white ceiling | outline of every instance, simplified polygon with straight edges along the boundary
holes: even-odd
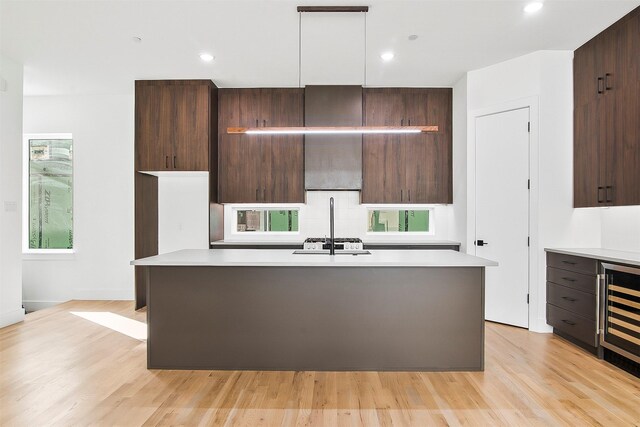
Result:
[[[296,5],[370,5],[366,20],[367,86],[451,86],[466,72],[541,49],[574,49],[639,5],[639,0],[546,0],[544,8],[534,16],[524,16],[524,0],[482,1],[428,1],[371,0],[363,1],[287,0],[183,1],[123,1],[58,1],[0,0],[0,47],[4,54],[25,65],[25,95],[81,93],[132,93],[134,79],[210,78],[220,87],[296,87],[299,80],[299,16]],[[337,60],[330,69],[332,82],[354,73],[353,66]],[[327,23],[325,30],[330,40],[351,40],[353,29],[342,33],[341,25]],[[327,68],[326,60],[304,50],[304,69]],[[394,60],[385,64],[378,55],[387,49],[395,52]],[[216,58],[211,64],[203,63],[198,56],[203,51],[211,52]],[[407,40],[410,33],[420,36],[415,42]],[[141,44],[132,40],[133,36],[143,37]]]

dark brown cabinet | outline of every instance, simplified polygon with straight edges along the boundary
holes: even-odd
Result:
[[[217,88],[210,80],[190,80],[188,81],[135,81],[135,138],[136,142],[135,159],[135,168],[139,171],[209,171],[209,147],[216,124],[215,109],[213,102]]]
[[[640,119],[640,32],[640,9],[639,7],[575,51],[574,60],[574,207],[634,205],[640,204]]]
[[[597,260],[551,252],[547,252],[547,323],[553,327],[554,333],[594,353],[597,353],[598,341],[597,314]]]
[[[219,203],[296,203],[304,202],[304,154],[303,137],[299,135],[227,135],[227,127],[250,127],[303,126],[303,89],[220,89],[219,94],[219,120],[218,124],[219,162]]]
[[[372,88],[364,90],[364,121],[366,126],[438,125],[440,130],[436,133],[397,135],[364,135],[363,140],[363,178],[362,203],[452,203],[452,90],[448,88],[423,89],[413,88]]]

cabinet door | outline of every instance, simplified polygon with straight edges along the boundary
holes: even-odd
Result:
[[[404,137],[400,135],[363,135],[363,172],[362,203],[401,203],[405,197],[404,191],[405,179]],[[403,95],[398,89],[364,89],[364,122],[366,126],[398,126],[404,119],[404,102]]]
[[[175,137],[173,143],[173,155],[170,160],[172,170],[187,171],[209,171],[209,147],[210,99],[210,88],[206,85],[176,85],[170,86],[175,107],[174,125]]]
[[[260,194],[260,172],[261,146],[257,135],[227,135],[227,127],[254,127],[259,113],[259,94],[256,90],[234,89],[220,89],[219,94],[219,175],[219,203],[246,203],[257,202]]]
[[[174,132],[172,125],[173,102],[170,88],[165,85],[149,84],[145,82],[136,82],[135,95],[135,168],[140,171],[158,171],[167,170],[171,167],[169,157],[172,152],[172,143]]]
[[[405,145],[406,167],[404,203],[452,203],[452,197],[452,118],[452,89],[417,89],[406,97],[406,110],[412,125],[433,125],[437,125],[440,130],[436,133],[431,133],[405,136]]]
[[[262,148],[264,161],[262,173],[264,194],[263,201],[273,203],[304,203],[304,154],[303,137],[299,135],[273,135],[264,137]],[[262,89],[261,113],[263,124],[267,126],[282,126],[286,127],[303,126],[303,89]]]
[[[606,153],[607,123],[605,92],[605,59],[602,54],[604,47],[604,37],[597,37],[576,50],[574,57],[574,207],[586,207],[603,206],[606,199],[605,191],[606,181]]]
[[[614,59],[616,63],[610,91],[612,96],[607,106],[612,116],[610,120],[612,136],[607,140],[607,182],[610,204],[618,206],[625,205],[640,205],[640,119],[640,52],[640,11],[621,22],[615,33]]]

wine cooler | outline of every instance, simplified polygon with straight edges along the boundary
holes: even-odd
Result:
[[[600,343],[603,347],[629,359],[634,362],[640,363],[640,268],[630,267],[606,263],[602,263],[602,269],[600,293]]]

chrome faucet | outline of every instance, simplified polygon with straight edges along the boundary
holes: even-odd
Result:
[[[335,255],[335,248],[334,227],[334,199],[332,196],[330,199],[330,244],[329,248],[330,252],[330,255]]]

